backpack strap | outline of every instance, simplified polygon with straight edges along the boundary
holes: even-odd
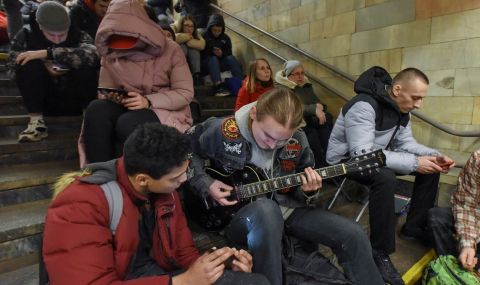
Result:
[[[106,197],[109,207],[110,228],[113,235],[115,235],[116,229],[119,223],[123,209],[123,199],[122,192],[117,182],[118,181],[113,180],[108,182],[101,185],[100,186]]]

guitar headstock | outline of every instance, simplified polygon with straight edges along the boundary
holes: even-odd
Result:
[[[359,172],[363,175],[364,174],[371,173],[386,165],[386,158],[382,150],[381,149],[370,152],[362,154],[352,158],[345,163],[346,171],[348,173],[352,173]]]

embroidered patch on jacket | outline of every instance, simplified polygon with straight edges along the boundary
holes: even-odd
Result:
[[[239,155],[242,153],[242,147],[243,143],[238,143],[230,142],[232,143],[223,142],[224,146],[224,148],[225,152],[230,153],[236,154]]]
[[[302,149],[302,147],[298,140],[294,138],[290,138],[286,145],[284,146],[281,157],[283,159],[292,159],[298,157]]]
[[[279,193],[285,194],[290,192],[294,189],[291,187],[286,188],[278,191],[281,192]]]
[[[230,140],[236,140],[240,135],[238,127],[233,117],[229,117],[223,122],[221,127],[222,129],[222,133],[224,137]]]
[[[280,162],[280,166],[283,171],[288,172],[293,172],[295,169],[296,165],[294,161],[290,160],[281,160]]]

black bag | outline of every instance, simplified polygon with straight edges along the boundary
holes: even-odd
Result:
[[[318,245],[305,242],[295,238],[284,236],[283,241],[283,251],[284,283],[286,285],[308,285],[343,284],[351,284],[351,282],[347,280],[343,273],[340,271],[325,257],[318,251]]]

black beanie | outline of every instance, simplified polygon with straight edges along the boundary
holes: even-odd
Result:
[[[48,31],[59,32],[67,31],[70,26],[70,18],[67,11],[66,7],[57,2],[53,1],[45,1],[40,4],[37,9],[36,14],[36,20],[39,25],[44,29]]]

